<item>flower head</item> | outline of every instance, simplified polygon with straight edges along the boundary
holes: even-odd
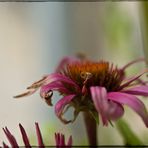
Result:
[[[45,76],[40,80],[34,83],[28,88],[28,92],[14,97],[18,98],[27,95],[33,94],[40,87],[40,96],[45,100],[48,105],[52,105],[51,100],[54,91],[58,91],[63,97],[56,103],[55,108],[55,112],[61,121],[65,123],[73,122],[76,118],[80,111],[84,111],[89,113],[96,118],[97,118],[99,114],[101,118],[104,125],[108,125],[109,121],[116,120],[124,114],[124,110],[123,105],[127,105],[135,111],[142,119],[148,128],[148,114],[143,103],[137,98],[137,95],[144,96],[148,96],[148,87],[146,82],[140,79],[141,76],[148,71],[146,70],[140,73],[129,78],[125,74],[126,68],[135,63],[144,60],[142,59],[133,61],[129,63],[122,68],[118,68],[118,67],[113,65],[113,64],[106,61],[93,61],[83,58],[75,58],[65,57],[62,61],[56,70],[56,72]],[[62,116],[67,110],[70,106],[74,107],[74,120],[67,120]]]
[[[63,148],[61,147],[71,148],[72,146],[72,137],[70,136],[67,145],[65,142],[65,137],[64,135],[59,133],[55,133],[55,137],[56,145],[57,148]],[[3,127],[3,130],[6,136],[10,143],[12,148],[19,148],[19,146],[15,138],[8,129],[6,126],[4,129]],[[19,126],[21,133],[24,144],[26,148],[31,148],[32,146],[30,144],[29,139],[27,135],[25,130],[21,124],[19,124]],[[35,123],[36,131],[37,139],[38,143],[38,147],[40,148],[44,148],[45,146],[43,142],[42,134],[41,133],[38,123]],[[8,145],[3,142],[3,146],[4,148],[8,148]]]

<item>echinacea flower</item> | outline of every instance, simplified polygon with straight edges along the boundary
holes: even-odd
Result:
[[[81,111],[90,113],[96,119],[100,114],[103,124],[107,126],[110,121],[119,119],[124,114],[124,110],[123,106],[126,105],[135,111],[142,119],[148,128],[148,114],[144,105],[141,100],[138,99],[137,96],[148,96],[148,87],[146,82],[139,78],[148,71],[148,70],[144,70],[144,71],[130,77],[126,77],[125,72],[126,68],[133,64],[137,62],[142,61],[142,59],[133,61],[121,68],[119,68],[111,63],[104,61],[92,61],[87,59],[81,58],[75,58],[65,57],[62,61],[56,70],[56,72],[45,76],[40,80],[34,83],[26,89],[28,89],[27,92],[14,97],[17,98],[33,94],[36,91],[40,88],[40,96],[45,100],[48,105],[52,105],[51,100],[54,91],[58,91],[62,96],[55,106],[55,112],[58,117],[62,122],[66,123],[73,122]],[[74,120],[67,120],[62,116],[67,110],[70,106],[74,107]]]
[[[66,145],[65,140],[65,136],[63,134],[59,133],[55,133],[56,148],[63,148],[61,147],[70,148],[72,147],[72,137],[70,136]],[[7,138],[10,143],[12,148],[19,148],[19,146],[15,138],[8,129],[6,126],[4,129],[3,127],[3,130]],[[35,146],[31,146],[30,142],[25,130],[21,124],[19,124],[19,126],[21,133],[24,144],[26,148],[31,148]],[[38,123],[35,123],[36,131],[37,139],[38,143],[38,147],[41,148],[45,148],[46,146],[44,145],[42,136]],[[3,142],[3,147],[5,148],[9,148],[9,146]]]

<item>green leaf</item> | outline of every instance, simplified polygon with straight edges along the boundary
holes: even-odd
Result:
[[[142,141],[138,138],[128,125],[123,119],[121,119],[116,122],[117,128],[119,129],[119,133],[120,132],[124,139],[125,145],[131,146],[136,145],[144,145]]]

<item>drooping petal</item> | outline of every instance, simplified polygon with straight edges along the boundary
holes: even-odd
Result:
[[[107,92],[105,88],[103,87],[92,87],[90,88],[91,92],[92,100],[93,100],[95,107],[98,112],[99,113],[100,113],[103,123],[103,125],[108,125],[108,120],[105,115],[104,111],[105,110],[103,109],[108,107],[107,98]]]
[[[62,83],[58,82],[53,82],[51,83],[50,83],[41,87],[40,92],[41,97],[44,98],[45,94],[50,90],[54,91],[55,90],[62,92],[66,94],[69,94],[70,93],[68,89],[64,87],[64,85]]]
[[[109,94],[108,92],[108,97],[109,99],[119,103],[121,104],[125,104],[132,108],[136,113],[140,115],[140,116],[143,120],[146,126],[148,127],[148,114],[146,110],[145,106],[136,96],[124,93],[118,92],[110,92]]]
[[[135,81],[137,81],[137,84],[143,85],[147,85],[148,83],[148,81],[143,80],[140,78],[139,78]]]
[[[15,148],[19,148],[19,147],[14,136],[13,136],[7,128],[6,126],[4,130],[4,127],[3,130],[5,134],[11,145],[11,146]]]
[[[136,80],[144,74],[148,72],[148,70],[146,70],[142,72],[136,76],[132,77],[127,80],[127,79],[122,81],[124,82],[120,87],[119,86],[119,90],[120,90],[128,86],[128,85]],[[127,81],[125,82],[123,81]]]
[[[80,88],[74,81],[67,77],[61,74],[57,73],[52,73],[54,74],[50,74],[45,76],[40,80],[32,84],[31,86],[27,87],[27,91],[24,93],[14,96],[14,98],[18,98],[27,96],[31,95],[37,91],[40,88],[38,87],[45,86],[45,88],[44,87],[43,87],[42,91],[46,88],[47,89],[48,89],[49,91],[50,87],[55,89],[60,89],[65,92],[67,91],[66,88],[65,88],[61,86],[58,85],[59,81],[60,83],[62,82],[73,86],[77,91],[81,92],[81,89]],[[48,86],[46,87],[46,85],[50,85]],[[57,86],[56,85],[57,83]],[[59,86],[59,88],[58,87]]]
[[[29,96],[36,92],[38,89],[38,88],[34,89],[31,89],[21,94],[14,96],[14,98],[19,98]]]
[[[43,76],[43,78],[33,83],[31,86],[27,87],[27,91],[21,94],[14,96],[14,98],[19,98],[29,96],[36,92],[39,88],[39,87],[43,85],[47,77],[47,75],[45,76]]]
[[[49,75],[46,75],[42,77],[43,78],[33,83],[31,86],[27,87],[27,89],[33,89],[38,88],[44,84],[48,76]]]
[[[63,82],[68,84],[72,84],[74,88],[75,87],[79,89],[80,89],[78,85],[71,79],[66,76],[63,75],[58,73],[54,73],[49,75],[48,76],[44,84],[45,85],[46,85],[53,82]]]
[[[63,112],[66,105],[69,104],[76,95],[74,94],[70,94],[72,95],[65,96],[56,103],[55,108],[55,112],[56,114],[62,122],[67,123],[71,122],[72,121],[67,121],[64,119],[62,117]]]
[[[104,125],[108,125],[108,120],[115,120],[122,116],[124,112],[124,111],[123,107],[119,104],[113,101],[109,101],[107,97],[107,92],[105,88],[103,87],[91,87],[91,93],[94,104],[97,110],[101,115],[102,119]]]
[[[63,83],[67,84],[73,87],[77,92],[81,92],[81,89],[80,88],[74,81],[67,77],[61,74],[56,73],[54,74],[50,74],[47,79],[46,83],[43,83],[45,84],[41,87],[41,91],[40,93],[42,97],[42,93],[43,94],[50,90],[57,90],[62,92],[66,94],[69,94],[70,93],[68,89],[65,87]]]
[[[53,104],[52,105],[52,100],[51,100],[53,95],[53,91],[51,90],[47,91],[49,92],[45,92],[41,94],[40,92],[41,99],[42,97],[44,100],[47,104],[47,105],[52,106]]]
[[[40,148],[44,148],[44,145],[41,132],[39,127],[38,123],[35,123],[36,131],[38,141],[39,147]]]
[[[31,89],[38,88],[43,85],[46,85],[53,82],[59,82],[57,81],[64,82],[70,84],[72,84],[77,87],[79,86],[77,85],[76,84],[74,81],[67,77],[61,74],[57,73],[51,73],[53,74],[46,75],[45,79],[44,80],[40,82],[40,79],[38,84],[37,82],[32,84],[31,86],[27,87],[27,89]]]
[[[139,58],[139,59],[134,60],[130,62],[121,68],[122,71],[123,69],[123,71],[128,67],[136,63],[141,62],[145,62],[147,60],[143,58]]]
[[[124,109],[122,105],[113,101],[109,101],[108,104],[109,104],[108,107],[109,105],[107,112],[106,110],[106,115],[109,119],[114,120],[116,120],[122,116],[123,116],[124,112]]]
[[[135,95],[148,96],[148,86],[144,85],[142,86],[138,86],[134,87],[124,90],[123,91],[123,92]]]
[[[22,138],[26,147],[27,148],[31,148],[28,137],[25,131],[25,130],[21,124],[19,124],[20,129],[22,136]]]

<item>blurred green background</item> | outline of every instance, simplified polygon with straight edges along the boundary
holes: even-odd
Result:
[[[42,75],[52,73],[63,56],[76,54],[78,52],[84,53],[90,58],[98,60],[98,59],[102,59],[110,61],[119,66],[123,66],[128,62],[140,57],[146,56],[147,52],[147,33],[145,29],[147,26],[147,20],[148,18],[146,10],[146,3],[136,2],[67,2],[25,3],[21,2],[5,3],[0,2],[0,63],[1,75],[0,80],[1,84],[0,123],[0,128],[7,126],[17,138],[20,144],[22,144],[18,124],[22,123],[31,138],[31,143],[36,145],[34,122],[39,122],[45,141],[48,144],[54,145],[54,133],[58,131],[64,133],[66,137],[73,136],[74,145],[87,145],[87,139],[82,116],[80,114],[76,121],[72,124],[64,125],[58,120],[54,114],[54,107],[48,107],[37,93],[32,96],[18,100],[11,98],[15,95],[23,91],[29,85],[33,82],[41,78]],[[138,115],[134,113],[131,109],[125,107],[125,114],[123,117],[130,127],[130,129],[134,131],[144,144],[148,144],[148,131]],[[98,128],[99,138],[99,143],[102,145],[120,145],[124,144],[124,140],[114,123],[114,126],[104,127],[102,125]],[[128,69],[127,74],[135,74],[145,68],[146,65],[142,63]],[[7,141],[2,130],[0,130],[0,137],[1,141]],[[60,97],[56,92],[53,98],[54,105]],[[143,102],[148,106],[148,102],[144,97]],[[71,114],[66,115],[70,118]]]

